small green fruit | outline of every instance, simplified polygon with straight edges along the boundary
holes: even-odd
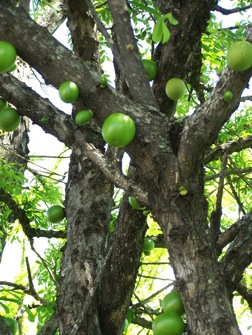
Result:
[[[184,196],[188,193],[187,189],[183,186],[181,186],[180,185],[179,190],[180,195]]]
[[[52,205],[47,211],[47,216],[48,220],[52,223],[58,223],[64,219],[65,215],[63,207],[62,207],[58,205]]]
[[[225,101],[229,101],[232,100],[233,96],[233,93],[231,91],[227,90],[226,92],[225,90],[223,97]]]
[[[8,105],[6,100],[4,98],[0,97],[0,111],[8,107],[6,106]]]
[[[149,79],[149,81],[151,81],[155,79],[157,75],[157,65],[154,61],[147,59],[143,59],[142,61],[144,68],[148,75]]]
[[[100,79],[100,87],[102,88],[106,88],[108,84],[108,80],[106,76],[104,75],[102,75]]]
[[[16,51],[14,47],[9,43],[4,41],[0,41],[0,73],[3,73],[9,70],[14,64],[16,60]]]
[[[41,120],[41,122],[46,124],[47,123],[49,122],[49,119],[45,117],[41,118],[40,122]]]
[[[81,110],[83,111],[79,111],[76,115],[75,119],[77,124],[79,125],[83,125],[90,121],[91,120],[93,116],[93,112],[90,110]]]
[[[62,101],[68,103],[72,103],[76,101],[79,95],[79,89],[77,85],[73,82],[72,81],[68,81],[63,83],[62,83],[59,88],[59,95]]]
[[[145,250],[143,250],[145,256],[150,256],[151,255],[151,251]]]
[[[9,132],[13,131],[19,126],[21,119],[16,110],[17,109],[11,108],[6,108],[0,111],[0,129],[5,130],[3,131]]]
[[[147,237],[144,238],[143,250],[146,251],[150,251],[155,248],[155,244],[153,240],[151,238]]]
[[[178,100],[184,95],[186,88],[185,84],[183,80],[179,78],[171,78],[167,83],[165,89],[165,91],[168,97],[172,100],[176,101]]]

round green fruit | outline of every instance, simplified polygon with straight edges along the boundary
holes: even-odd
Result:
[[[143,59],[142,61],[144,68],[148,75],[149,79],[149,81],[151,81],[155,79],[157,75],[157,65],[154,61],[146,59]]]
[[[162,301],[162,306],[163,312],[173,312],[180,315],[183,315],[185,312],[184,306],[179,292],[176,290],[174,290],[172,291],[166,295]]]
[[[246,41],[237,41],[232,44],[228,50],[227,55],[227,63],[229,68],[235,71],[244,71],[251,67],[252,63],[252,44]]]
[[[52,205],[47,211],[47,216],[48,220],[52,223],[58,223],[64,219],[65,215],[63,207],[62,207],[58,205]]]
[[[8,317],[4,317],[4,320],[6,324],[10,330],[13,335],[15,335],[17,333],[18,329],[18,322],[12,318]]]
[[[152,328],[153,332],[154,335],[182,335],[184,330],[184,323],[182,319],[178,314],[174,313],[163,313],[156,317],[152,324]]]
[[[155,244],[153,240],[151,238],[145,237],[144,239],[143,250],[146,251],[150,251],[155,248]]]
[[[143,213],[143,215],[147,217],[150,213],[150,211],[148,210],[144,210]]]
[[[129,144],[133,139],[135,135],[136,129],[135,124],[131,117],[122,113],[116,113],[109,115],[105,120],[102,126],[102,135],[104,139],[110,146],[117,147],[123,147]]]
[[[233,93],[231,91],[227,90],[226,92],[225,90],[223,97],[225,101],[229,101],[232,100],[233,96]]]
[[[151,253],[151,251],[143,250],[145,256],[149,256]]]
[[[90,121],[91,120],[93,116],[93,112],[90,110],[81,110],[83,111],[79,111],[76,115],[75,119],[77,124],[79,125],[83,125]]]
[[[138,210],[142,210],[146,209],[139,204],[134,196],[129,196],[129,198],[128,198],[130,206],[134,209]]]
[[[180,195],[184,196],[187,195],[188,191],[187,190],[184,186],[180,186],[179,189],[179,191]]]
[[[49,119],[46,117],[42,117],[40,121],[43,123],[45,123],[45,124],[49,122]]]
[[[171,78],[167,83],[165,89],[166,95],[172,100],[176,101],[178,100],[184,95],[186,88],[185,84],[183,80],[179,78]]]
[[[60,99],[64,102],[68,103],[72,103],[76,101],[79,95],[79,90],[78,85],[71,81],[67,81],[67,82],[62,83],[59,88],[59,93]]]
[[[13,131],[19,126],[21,119],[17,112],[14,108],[6,108],[0,111],[0,129],[5,130],[3,131],[9,132]]]
[[[16,60],[16,51],[14,47],[9,43],[4,41],[0,41],[0,73],[3,73],[9,70],[14,64]]]
[[[4,98],[0,97],[0,111],[6,108],[7,108],[7,102]]]
[[[102,75],[100,79],[100,87],[104,88],[107,87],[108,83],[108,80],[106,76],[104,75]]]

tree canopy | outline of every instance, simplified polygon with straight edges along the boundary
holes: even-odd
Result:
[[[117,0],[44,0],[0,1],[0,262],[12,244],[19,245],[20,254],[16,255],[20,266],[13,280],[4,280],[0,272],[0,334],[93,335],[147,334],[162,335],[248,335],[252,328],[252,214],[251,210],[252,190],[252,142],[251,95],[252,54],[251,1]],[[45,151],[58,142],[54,155],[35,152],[41,143]],[[175,310],[167,305],[171,295],[181,305]],[[63,29],[68,32],[66,37],[54,38]],[[16,267],[11,257],[7,264],[11,268]],[[41,131],[51,136],[47,142]]]

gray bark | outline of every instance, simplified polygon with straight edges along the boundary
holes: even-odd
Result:
[[[176,275],[176,285],[182,296],[187,314],[188,333],[192,335],[217,335],[221,334],[240,335],[231,302],[233,291],[240,279],[240,275],[251,259],[251,235],[241,243],[246,232],[251,233],[247,226],[234,243],[220,264],[218,258],[219,248],[207,223],[207,204],[204,195],[204,161],[207,150],[214,141],[223,125],[237,108],[242,91],[247,85],[252,73],[252,68],[240,74],[225,68],[211,96],[192,115],[181,122],[173,122],[174,104],[164,96],[163,88],[170,75],[185,78],[196,88],[201,62],[199,52],[200,38],[206,27],[210,11],[216,6],[216,1],[195,1],[156,1],[162,12],[172,11],[180,24],[172,29],[171,41],[162,47],[160,59],[159,75],[154,86],[154,91],[160,110],[150,97],[145,105],[145,92],[134,93],[134,87],[130,87],[132,99],[111,88],[103,89],[99,87],[99,77],[83,59],[65,49],[46,32],[36,25],[21,11],[1,1],[0,22],[0,38],[6,38],[17,47],[19,55],[41,73],[48,83],[58,87],[61,82],[72,79],[80,86],[80,98],[75,108],[85,107],[94,110],[94,123],[100,127],[106,116],[112,112],[121,111],[131,115],[137,126],[136,139],[125,149],[129,154],[138,178],[124,178],[123,188],[130,194],[130,182],[134,183],[133,193],[146,203],[162,228],[171,263]],[[125,261],[132,231],[119,226],[115,240],[127,233],[128,242],[120,245],[121,250],[110,249],[107,227],[110,218],[112,185],[120,172],[109,174],[108,156],[104,158],[99,128],[89,126],[81,130],[76,127],[71,117],[65,115],[9,75],[1,75],[0,93],[19,105],[21,114],[26,115],[73,149],[66,201],[66,209],[68,221],[68,236],[62,264],[58,303],[61,334],[107,334],[107,326],[112,324],[112,334],[121,334],[121,324],[129,299],[123,293],[128,287],[132,289],[132,279],[125,280],[123,288],[118,291],[124,297],[119,304],[117,295],[111,296],[110,318],[106,316],[102,303],[108,304],[109,277],[124,270],[127,275],[128,267],[123,268],[119,262]],[[138,85],[141,80],[146,81],[146,75],[139,68],[139,59],[132,57],[131,72],[136,72]],[[129,250],[133,253],[136,249],[135,265],[140,252],[140,243],[144,233],[141,229]],[[121,44],[119,52],[122,72],[127,81],[125,67],[129,59]],[[222,98],[227,82],[234,95],[231,103],[226,103]],[[42,125],[39,120],[48,107],[50,115],[50,124]],[[29,100],[29,108],[17,89],[9,95],[7,90],[15,84]],[[246,250],[246,257],[239,267],[234,260],[234,250],[239,255],[244,255]],[[114,21],[121,3],[117,1],[114,8],[111,0],[110,5],[114,11]],[[185,186],[189,193],[184,196],[179,195],[179,186]],[[125,205],[123,218],[131,213]],[[103,274],[101,270],[104,259],[107,263]],[[113,314],[120,317],[118,324],[113,318]],[[99,289],[95,278],[102,279]],[[122,29],[117,30],[118,37],[122,37]],[[128,78],[127,84],[131,86],[134,82]],[[93,149],[93,145],[100,149],[100,153]],[[110,182],[102,174],[106,172]],[[97,165],[103,172],[98,173]],[[111,270],[117,265],[116,272]],[[113,254],[115,259],[108,257]]]

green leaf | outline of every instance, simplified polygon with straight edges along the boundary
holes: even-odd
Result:
[[[27,306],[24,306],[26,312],[28,316],[28,320],[31,322],[34,322],[35,321],[35,317],[36,317]]]
[[[169,40],[170,36],[170,32],[165,22],[163,21],[162,21],[163,37],[162,42],[163,44],[167,42]]]
[[[160,42],[162,40],[163,32],[163,22],[162,18],[159,18],[154,27],[153,33],[152,36],[152,40],[156,43]]]
[[[10,309],[8,308],[9,307],[4,304],[0,302],[0,307],[1,305],[7,315],[8,314],[10,313]]]
[[[176,19],[173,18],[172,13],[168,13],[164,15],[163,18],[166,19],[164,18],[168,19],[171,24],[176,25],[179,23]]]
[[[18,304],[19,306],[22,302],[22,299],[19,299],[9,298],[5,296],[1,296],[3,297],[0,297],[0,300],[5,301],[13,302]]]

